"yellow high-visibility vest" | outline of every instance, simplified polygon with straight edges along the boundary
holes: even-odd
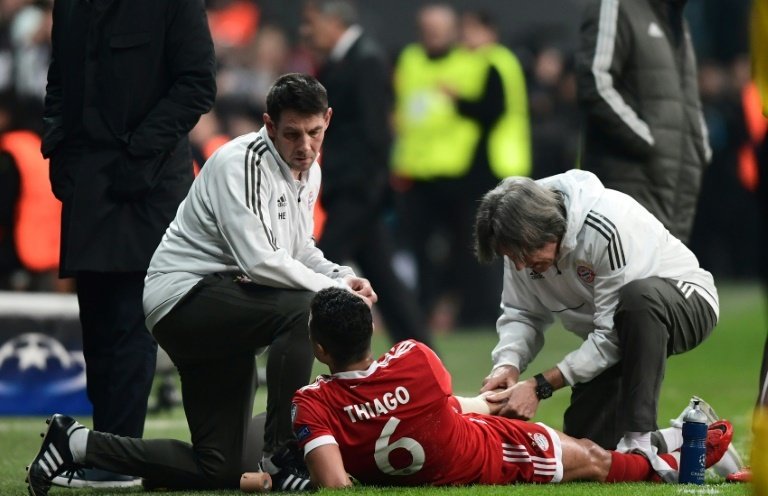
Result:
[[[420,45],[413,44],[406,47],[401,54],[395,68],[395,122],[396,138],[393,151],[393,169],[398,175],[419,180],[427,180],[440,177],[447,178],[462,177],[469,170],[480,135],[480,128],[476,122],[460,115],[452,98],[440,90],[441,85],[450,86],[460,97],[469,99],[476,98],[482,90],[484,60],[461,48],[455,48],[445,56],[432,61]]]
[[[495,67],[500,74],[503,85],[505,100],[505,111],[491,131],[488,142],[488,156],[491,169],[496,177],[501,178],[512,176],[529,176],[532,169],[530,128],[526,84],[524,74],[520,63],[511,51],[500,45],[496,44],[481,49],[481,53],[485,56],[489,63]]]

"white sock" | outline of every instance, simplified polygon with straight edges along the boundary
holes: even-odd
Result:
[[[618,443],[616,451],[626,453],[636,451],[640,451],[650,453],[654,452],[651,446],[651,432],[633,432],[625,432],[623,437]]]
[[[73,462],[82,464],[85,459],[86,450],[89,431],[87,428],[80,428],[73,431],[69,438],[69,447],[73,457]]]
[[[659,433],[663,438],[666,445],[669,453],[681,448],[683,443],[682,432],[682,428],[670,427],[663,429],[659,429]]]

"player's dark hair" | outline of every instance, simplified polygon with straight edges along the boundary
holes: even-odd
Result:
[[[343,367],[365,358],[370,349],[373,327],[371,310],[361,298],[349,291],[341,288],[329,288],[319,291],[313,298],[310,305],[311,317],[309,327],[312,338],[328,352],[338,367]]]
[[[279,77],[273,84],[268,93],[266,101],[267,105],[267,113],[276,124],[278,122],[284,110],[291,110],[305,116],[323,114],[328,110],[328,99],[326,90],[319,81],[310,75],[298,73],[289,73]]]

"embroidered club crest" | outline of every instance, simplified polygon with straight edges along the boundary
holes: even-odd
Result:
[[[543,451],[547,451],[549,447],[549,442],[546,437],[546,436],[541,433],[537,433],[533,435],[533,442]]]
[[[578,265],[576,268],[577,275],[582,281],[588,284],[593,284],[595,277],[595,273],[591,266],[585,265]]]

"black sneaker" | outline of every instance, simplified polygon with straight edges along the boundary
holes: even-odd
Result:
[[[316,489],[311,482],[309,474],[297,447],[293,445],[284,446],[284,447],[270,457],[262,459],[262,470],[269,473],[272,479],[272,491],[310,491]]]
[[[43,434],[43,440],[40,450],[27,468],[27,475],[28,491],[31,496],[46,496],[49,490],[54,477],[68,470],[75,470],[81,466],[74,462],[69,446],[69,438],[73,431],[86,428],[69,416],[56,414],[45,421],[48,425],[47,431]]]
[[[138,477],[123,475],[104,470],[93,468],[81,468],[68,470],[57,476],[51,480],[52,485],[56,486],[74,488],[89,488],[100,489],[119,488],[136,487],[142,485],[142,479]]]

